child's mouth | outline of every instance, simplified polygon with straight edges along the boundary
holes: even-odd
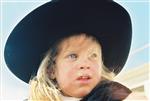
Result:
[[[90,83],[91,79],[92,78],[88,75],[84,75],[86,76],[80,76],[76,79],[80,82],[79,83],[83,84],[87,84]]]

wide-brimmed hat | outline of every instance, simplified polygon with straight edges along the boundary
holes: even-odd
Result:
[[[6,63],[8,67],[17,77],[26,82],[28,82],[32,74],[36,72],[44,55],[51,45],[52,45],[58,40],[62,38],[71,34],[78,33],[86,33],[93,36],[97,38],[100,43],[102,47],[102,51],[103,59],[105,65],[110,71],[114,71],[117,75],[119,73],[125,64],[130,50],[132,32],[131,21],[130,17],[127,11],[121,6],[115,2],[111,0],[53,0],[39,7],[30,13],[20,21],[17,25],[13,30],[8,38],[5,46],[4,55]]]

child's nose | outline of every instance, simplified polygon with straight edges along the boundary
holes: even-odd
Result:
[[[89,59],[85,58],[87,59],[83,59],[83,57],[79,64],[79,69],[90,69],[91,68],[91,64]]]
[[[80,66],[80,69],[90,69],[90,66]]]

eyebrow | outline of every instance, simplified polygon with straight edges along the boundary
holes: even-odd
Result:
[[[81,50],[72,50],[74,51],[70,50],[66,50],[62,53],[64,54],[71,53],[77,53],[77,52]],[[94,53],[92,52],[96,53],[99,53],[97,49],[91,49],[87,52],[90,53]],[[80,53],[81,52],[79,52],[79,53]]]
[[[78,51],[66,50],[62,53],[64,54],[71,53],[76,53]]]

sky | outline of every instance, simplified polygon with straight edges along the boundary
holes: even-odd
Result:
[[[0,5],[0,21],[1,25],[0,34],[0,53],[1,51],[0,58],[0,64],[1,68],[0,71],[0,75],[1,93],[0,91],[2,101],[19,101],[24,99],[28,97],[29,91],[29,85],[20,80],[15,76],[11,72],[8,68],[4,60],[4,49],[6,41],[14,27],[29,13],[36,8],[45,3],[49,1],[50,0],[41,0],[43,1],[37,0],[8,0],[1,0]],[[124,71],[128,71],[129,69],[138,67],[139,66],[150,62],[149,57],[150,56],[148,51],[150,48],[149,37],[150,39],[149,23],[150,1],[148,0],[114,0],[117,2],[125,8],[129,13],[131,17],[132,22],[133,34],[131,48],[130,54],[126,64],[125,63],[125,67]]]

